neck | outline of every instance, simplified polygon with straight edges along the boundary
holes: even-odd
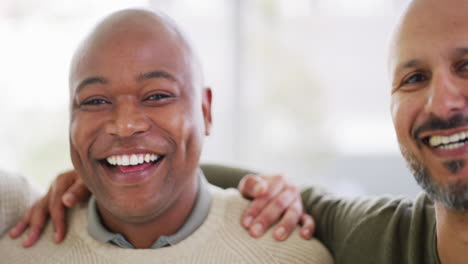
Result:
[[[180,192],[177,199],[165,210],[152,219],[144,222],[135,223],[129,222],[113,216],[107,212],[103,213],[103,210],[98,206],[103,222],[108,229],[114,232],[122,234],[135,248],[140,249],[150,248],[157,239],[161,236],[166,236],[176,233],[183,225],[189,216],[195,204],[198,188],[198,177],[193,177],[192,183],[186,183],[187,188]]]
[[[452,264],[465,263],[468,258],[468,212],[460,212],[449,209],[438,203],[435,202],[437,230],[437,248],[440,260],[445,264]]]

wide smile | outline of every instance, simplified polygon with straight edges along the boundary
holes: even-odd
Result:
[[[464,154],[468,152],[468,130],[463,130],[461,131],[457,131],[450,134],[435,134],[426,136],[421,139],[423,143],[437,154],[448,157],[455,157]]]
[[[430,136],[425,138],[425,140],[430,147],[432,148],[451,149],[455,149],[463,146],[468,143],[468,130],[464,131],[445,136],[439,135]]]
[[[166,156],[153,153],[127,153],[125,154],[118,154],[109,156],[99,161],[102,166],[109,176],[111,180],[119,184],[136,184],[144,181],[154,174],[155,171]]]

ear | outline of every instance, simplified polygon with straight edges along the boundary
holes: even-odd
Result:
[[[211,88],[207,87],[203,89],[202,96],[202,110],[204,119],[205,127],[205,136],[209,136],[211,131],[212,121],[212,114],[211,110],[212,98],[212,93]]]

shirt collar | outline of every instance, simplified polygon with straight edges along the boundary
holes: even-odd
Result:
[[[202,224],[208,215],[211,205],[212,197],[208,187],[208,184],[202,171],[199,169],[198,184],[198,190],[196,200],[193,208],[188,218],[179,230],[172,235],[159,237],[153,244],[151,248],[155,249],[176,244],[189,236]],[[95,239],[104,243],[111,243],[123,248],[134,248],[124,237],[122,234],[111,232],[103,225],[97,207],[95,198],[93,195],[89,201],[88,210],[88,233]]]

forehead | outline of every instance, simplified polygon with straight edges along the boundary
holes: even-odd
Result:
[[[392,69],[411,60],[421,60],[426,62],[438,57],[447,57],[455,55],[459,49],[468,47],[468,16],[466,15],[468,11],[468,1],[456,0],[441,1],[437,0],[416,0],[405,15],[397,31],[392,48],[392,55],[390,59]]]
[[[141,28],[129,27],[121,27],[107,32],[104,30],[98,31],[92,34],[77,53],[76,60],[72,66],[70,79],[73,90],[74,84],[82,79],[97,75],[108,78],[123,77],[127,76],[132,78],[144,72],[159,70],[165,70],[181,78],[189,72],[187,53],[181,40],[176,35],[162,27],[146,27]]]

